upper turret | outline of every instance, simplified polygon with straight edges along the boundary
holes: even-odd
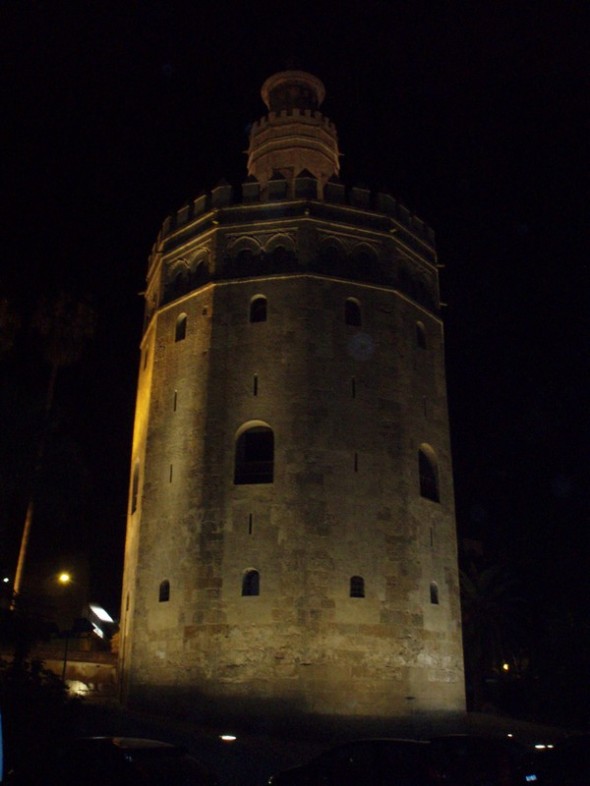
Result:
[[[320,79],[306,72],[290,70],[277,73],[266,80],[261,89],[261,95],[266,106],[272,112],[278,112],[295,108],[302,110],[309,109],[317,110],[325,98],[325,88]]]
[[[312,176],[318,180],[318,197],[322,196],[324,186],[329,179],[339,174],[339,154],[336,128],[319,110],[325,95],[324,85],[317,77],[302,71],[289,70],[275,74],[265,81],[261,90],[263,100],[270,113],[252,126],[248,155],[248,175],[256,177],[265,192],[270,179],[278,175],[286,179],[291,187],[293,179],[303,173],[307,177]]]

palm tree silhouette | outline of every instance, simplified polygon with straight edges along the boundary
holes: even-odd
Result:
[[[528,635],[528,623],[527,604],[520,592],[518,577],[509,565],[501,563],[479,567],[472,563],[467,569],[460,571],[462,614],[466,674],[471,688],[473,710],[481,709],[483,704],[483,687],[486,674],[499,673],[503,663],[514,663],[521,657]]]
[[[34,513],[36,489],[43,462],[59,370],[77,361],[80,357],[87,341],[93,336],[95,328],[95,315],[93,309],[85,302],[62,292],[52,299],[43,299],[32,320],[32,327],[40,337],[43,355],[50,368],[41,428],[32,475],[29,497],[25,517],[13,589],[13,605],[21,590]]]

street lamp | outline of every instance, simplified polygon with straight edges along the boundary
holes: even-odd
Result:
[[[65,679],[67,664],[68,653],[70,633],[69,627],[65,632],[65,640],[62,673],[62,680],[65,684]],[[57,575],[57,580],[60,585],[66,587],[71,583],[72,579],[71,574],[66,571],[62,571]]]

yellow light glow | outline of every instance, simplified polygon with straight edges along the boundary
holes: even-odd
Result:
[[[58,578],[58,582],[63,585],[68,585],[71,581],[71,575],[67,572],[64,571],[59,574]]]
[[[502,670],[506,672],[510,671],[510,667],[509,663],[505,662],[502,665]]]
[[[230,734],[222,734],[221,736],[220,734],[220,739],[225,742],[233,742],[237,740],[237,736]]]

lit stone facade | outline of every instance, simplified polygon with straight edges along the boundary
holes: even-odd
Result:
[[[319,112],[324,85],[303,72],[284,72],[268,79],[262,92],[270,114],[252,128],[246,181],[240,198],[224,183],[167,219],[150,257],[134,435],[121,628],[120,666],[124,698],[133,706],[173,706],[200,714],[261,712],[388,716],[463,709],[464,695],[452,474],[436,258],[431,231],[389,196],[343,186],[337,179],[339,154],[335,127]]]

